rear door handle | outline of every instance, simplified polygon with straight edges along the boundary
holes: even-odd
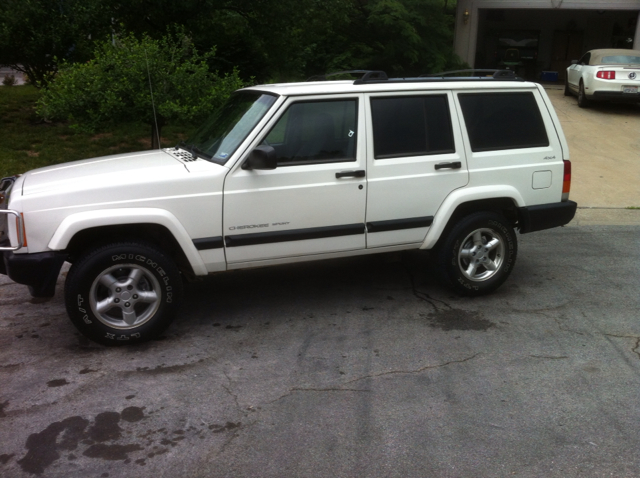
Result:
[[[365,170],[354,170],[352,171],[346,171],[336,172],[335,177],[337,178],[354,177],[358,178],[365,177]]]
[[[435,167],[436,170],[445,169],[459,169],[461,168],[461,164],[460,160],[455,162],[445,162],[436,164]]]

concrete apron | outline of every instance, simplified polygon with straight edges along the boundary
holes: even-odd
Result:
[[[563,96],[563,87],[550,86],[546,89],[560,120],[569,145],[572,168],[572,182],[570,198],[578,203],[578,211],[570,226],[591,225],[640,225],[640,209],[628,209],[633,207],[640,208],[640,106],[632,104],[596,103],[585,109],[579,108],[575,96]]]

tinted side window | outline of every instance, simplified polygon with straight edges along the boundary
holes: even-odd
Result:
[[[448,101],[445,94],[435,96],[397,97],[371,98],[371,104],[373,128],[374,154],[375,159],[449,153],[455,152],[451,121],[449,113]]]
[[[533,93],[526,92],[522,93],[482,93],[458,94],[473,152],[549,146],[549,142],[544,124],[535,99]]]
[[[356,156],[357,122],[357,99],[337,100],[298,102],[292,104],[274,126],[264,140],[276,150],[279,165],[289,165],[324,162],[341,161],[355,161]]]

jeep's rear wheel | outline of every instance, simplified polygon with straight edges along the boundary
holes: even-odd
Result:
[[[150,244],[132,242],[112,244],[90,251],[78,259],[69,271],[65,286],[66,308],[73,323],[85,336],[99,343],[110,345],[147,341],[161,334],[170,324],[178,307],[182,292],[182,284],[180,274],[174,262]]]
[[[450,231],[437,251],[438,270],[443,280],[459,293],[472,296],[486,294],[496,290],[508,277],[515,263],[517,252],[517,242],[514,229],[502,215],[491,212],[478,212],[465,217]]]

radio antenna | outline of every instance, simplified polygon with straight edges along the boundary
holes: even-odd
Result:
[[[150,91],[152,107],[153,112],[154,124],[155,126],[154,131],[157,141],[158,149],[161,149],[161,146],[158,125],[157,118],[154,101],[152,86],[149,65],[146,48],[144,50],[147,69],[148,75],[148,79]]]

